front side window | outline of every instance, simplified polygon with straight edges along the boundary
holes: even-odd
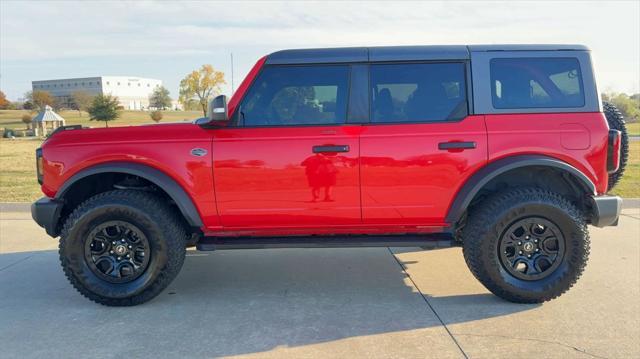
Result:
[[[272,66],[264,68],[245,97],[235,115],[235,123],[246,126],[276,126],[344,124],[346,117],[349,77],[349,67],[342,65],[316,66]]]
[[[497,58],[490,61],[490,68],[492,88],[492,101],[494,108],[501,109],[584,107],[584,98],[581,72],[578,60],[574,58]]]
[[[466,96],[465,73],[465,67],[463,63],[423,63],[421,64],[388,64],[372,65],[370,70],[371,92],[372,96],[371,105],[372,123],[430,122],[457,120],[464,118],[468,113]]]

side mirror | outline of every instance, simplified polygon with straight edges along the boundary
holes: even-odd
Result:
[[[227,97],[224,95],[219,95],[212,100],[209,105],[209,119],[211,124],[220,125],[225,126],[229,120],[227,109]]]

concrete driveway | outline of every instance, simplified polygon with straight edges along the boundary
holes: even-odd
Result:
[[[512,358],[516,357],[609,358],[640,358],[640,209],[626,209],[618,228],[592,229],[591,259],[584,275],[574,288],[558,299],[542,305],[522,305],[505,302],[487,292],[467,270],[459,248],[434,251],[419,251],[411,249],[307,249],[227,251],[204,253],[190,251],[181,274],[159,297],[142,306],[127,308],[108,308],[93,303],[80,296],[67,282],[58,264],[55,242],[31,221],[29,214],[23,211],[3,211],[0,215],[0,356],[4,358],[154,357],[163,358],[240,356],[244,357],[311,358],[345,357],[354,358]]]

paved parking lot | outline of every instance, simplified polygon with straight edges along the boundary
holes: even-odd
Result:
[[[65,280],[57,260],[56,243],[32,222],[28,213],[5,208],[0,217],[0,355],[4,358],[146,357],[163,358],[239,356],[248,357],[307,358],[347,357],[388,358],[511,358],[515,357],[610,358],[640,358],[640,209],[626,209],[618,228],[593,229],[591,258],[585,274],[573,289],[558,299],[542,305],[522,305],[505,302],[488,293],[467,270],[459,248],[434,251],[419,251],[412,249],[302,249],[227,251],[204,253],[190,251],[181,273],[168,289],[153,301],[141,306],[128,308],[108,308],[93,303],[80,296]]]

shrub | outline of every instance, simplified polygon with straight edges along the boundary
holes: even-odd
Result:
[[[157,111],[151,111],[149,115],[151,119],[157,123],[161,121],[163,117],[163,115],[161,111]]]
[[[31,123],[32,119],[31,115],[27,114],[23,114],[21,118],[21,120],[27,127],[28,128]]]
[[[626,122],[635,122],[640,120],[640,99],[638,93],[631,96],[623,93],[603,93],[602,96],[603,101],[607,101],[613,103],[622,113],[625,118]]]

